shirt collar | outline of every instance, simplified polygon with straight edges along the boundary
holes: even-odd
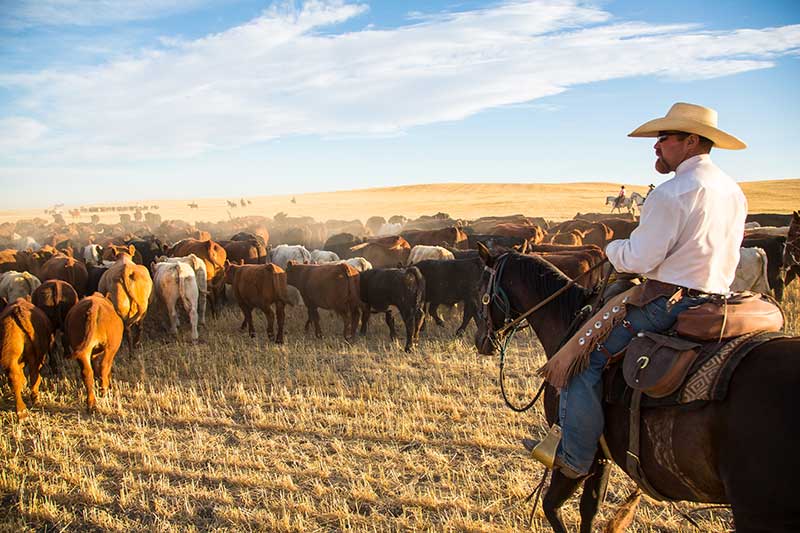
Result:
[[[698,155],[690,157],[679,164],[675,171],[676,176],[683,173],[691,170],[695,168],[705,161],[710,161],[710,154],[698,154]]]

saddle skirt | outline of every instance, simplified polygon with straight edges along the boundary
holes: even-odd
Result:
[[[738,365],[753,349],[770,340],[788,337],[784,333],[776,332],[755,331],[734,338],[721,341],[708,341],[701,343],[689,343],[695,345],[696,355],[685,369],[681,369],[682,375],[680,381],[670,393],[660,397],[653,397],[643,393],[641,400],[641,407],[662,407],[711,401],[720,401],[725,399],[730,381]],[[605,400],[610,403],[628,405],[633,391],[626,381],[622,364],[616,362],[609,365],[604,374],[604,384]],[[638,353],[631,353],[634,360],[642,356]]]

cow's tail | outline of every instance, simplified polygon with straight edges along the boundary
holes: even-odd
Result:
[[[65,268],[67,280],[74,289],[76,286],[76,275],[74,265],[74,263],[67,262],[65,265]]]
[[[421,272],[418,268],[414,267],[407,270],[415,279],[418,290],[415,296],[414,307],[415,310],[421,310],[424,308],[425,292],[425,279]]]
[[[120,278],[123,289],[129,301],[128,318],[127,316],[126,324],[132,324],[137,322],[144,317],[144,312],[143,303],[138,301],[135,296],[134,288],[133,284],[136,280],[136,271],[132,265],[126,264]]]
[[[25,320],[22,309],[18,306],[16,306],[11,314],[15,323],[27,338],[31,346],[36,346],[35,338],[35,332],[32,325],[31,320]]]
[[[93,304],[87,309],[84,320],[84,331],[83,338],[80,343],[75,349],[71,357],[78,360],[84,359],[90,361],[95,344],[95,339],[97,336],[98,317],[100,305]]]
[[[51,286],[53,292],[52,296],[55,304],[55,320],[54,329],[64,331],[64,325],[63,320],[68,310],[67,308],[67,303],[63,301],[64,296],[63,293],[63,285],[60,283],[55,283]]]

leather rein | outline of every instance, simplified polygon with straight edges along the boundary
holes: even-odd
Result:
[[[505,291],[500,285],[500,280],[511,252],[502,253],[496,260],[494,268],[485,265],[484,269],[490,275],[486,291],[481,300],[482,317],[487,325],[487,338],[500,353],[500,387],[503,398],[507,406],[515,412],[523,412],[529,410],[538,400],[545,388],[546,381],[543,381],[533,399],[522,407],[512,404],[507,395],[504,383],[505,356],[514,333],[524,328],[520,323],[534,313],[577,284],[578,281],[606,263],[608,259],[606,258],[571,280],[563,287],[554,293],[515,318],[511,319],[511,304]],[[572,335],[577,326],[584,322],[593,309],[594,305],[586,305],[577,313],[560,344],[563,345]],[[491,317],[491,305],[494,300],[505,314],[503,327],[494,330],[493,321]],[[596,298],[602,298],[602,293],[608,281],[610,272],[605,276],[597,294]]]

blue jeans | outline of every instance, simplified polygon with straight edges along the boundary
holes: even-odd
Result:
[[[557,453],[562,462],[575,471],[582,474],[588,473],[596,452],[599,440],[604,428],[604,415],[602,406],[603,390],[602,373],[608,362],[607,356],[601,350],[594,350],[590,355],[590,365],[582,372],[574,376],[560,392],[559,405],[559,419],[562,430],[562,439]],[[701,304],[707,301],[707,297],[684,297],[667,310],[667,297],[661,297],[640,308],[628,307],[626,318],[635,332],[643,331],[660,332],[670,329],[675,322],[678,314],[689,307]],[[616,353],[625,348],[635,334],[619,323],[609,334],[603,344],[610,353]]]

